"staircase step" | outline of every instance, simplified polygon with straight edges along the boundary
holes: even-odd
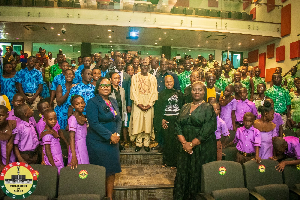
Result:
[[[126,148],[126,150],[122,150],[120,153],[120,159],[121,165],[133,165],[137,164],[146,165],[162,165],[162,153],[160,153],[156,150],[151,150],[150,152],[146,152],[143,148],[138,152],[133,151],[136,149],[133,147],[129,147],[131,148]]]
[[[168,167],[163,167],[160,165],[144,165],[137,164],[133,165],[122,165],[122,172],[116,175],[115,180],[114,195],[114,199],[119,200],[133,200],[131,199],[140,200],[156,200],[160,199],[167,200],[172,199],[173,193],[174,181],[176,173],[176,169],[172,169]]]

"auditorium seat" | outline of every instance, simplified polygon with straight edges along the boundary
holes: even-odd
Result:
[[[213,17],[220,17],[220,11],[218,10],[210,10],[210,16]]]
[[[198,199],[207,199],[230,200],[235,199],[242,200],[249,200],[249,193],[248,189],[246,189],[244,185],[244,181],[242,165],[239,163],[231,161],[215,161],[202,165],[201,184],[201,192],[198,197]]]
[[[277,171],[275,168],[276,165],[278,165],[278,162],[273,160],[262,160],[260,164],[253,160],[251,160],[243,164],[245,179],[245,183],[251,194],[255,195],[259,195],[263,196],[267,200],[278,200],[289,199],[289,189],[287,185],[283,183],[282,172]]]
[[[297,136],[295,132],[293,131],[295,130],[285,129],[287,130],[283,130],[283,134],[286,136],[292,136],[296,137]]]
[[[35,171],[36,169],[39,173],[36,189],[34,191],[29,197],[26,197],[26,200],[44,200],[53,199],[57,197],[57,191],[58,175],[57,168],[55,167],[45,165],[37,164],[32,164],[30,165]],[[4,199],[7,200],[12,198],[6,196]]]
[[[194,8],[189,7],[185,7],[187,8],[184,8],[184,14],[189,15],[193,15],[194,13]]]
[[[148,12],[148,5],[147,4],[143,4],[137,3],[135,4],[134,5],[134,10],[137,11],[144,12]]]
[[[205,9],[201,9],[197,8],[195,10],[195,15],[202,16],[209,16],[209,10]]]
[[[69,167],[65,167],[61,169],[59,183],[58,196],[58,200],[82,199],[89,200],[99,199],[103,199],[105,195],[105,181],[106,177],[105,168],[101,166],[89,164],[83,164],[85,165],[80,165],[74,170]],[[83,170],[86,170],[88,176],[81,178],[79,177],[79,173]]]
[[[157,4],[148,4],[148,12],[156,12],[157,10]]]
[[[236,156],[238,151],[237,151],[236,147],[228,147],[223,149],[222,148],[222,153],[223,153],[225,158],[224,159],[224,160],[229,161],[236,161]]]
[[[223,18],[231,18],[231,12],[227,11],[220,11],[220,17]]]
[[[298,167],[294,165],[286,165],[283,172],[284,183],[289,186],[290,192],[290,199],[300,199],[300,170],[296,168]],[[290,160],[294,160],[292,159],[287,159]]]
[[[184,8],[180,6],[175,6],[177,7],[173,7],[171,10],[171,13],[176,14],[184,14]]]

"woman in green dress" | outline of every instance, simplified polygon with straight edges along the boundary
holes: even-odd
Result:
[[[212,106],[204,101],[204,98],[206,89],[203,83],[199,81],[192,84],[192,94],[193,102],[184,105],[179,114],[175,126],[175,132],[181,144],[181,146],[179,150],[177,166],[177,172],[174,185],[173,197],[177,200],[189,200],[196,199],[196,195],[201,192],[201,171],[202,165],[209,162],[216,161],[217,157],[217,150],[215,132],[217,125],[216,116]]]
[[[291,116],[292,122],[294,129],[294,131],[298,130],[300,127],[300,78],[298,77],[297,76],[294,80],[294,83],[296,88],[297,89],[292,92],[290,92],[291,102]]]
[[[174,136],[175,129],[175,125],[174,125],[180,110],[183,104],[183,95],[180,90],[179,92],[173,88],[174,84],[174,78],[170,75],[165,76],[165,85],[166,89],[165,89],[159,93],[158,98],[154,106],[154,127],[157,132],[160,136],[162,140],[163,156],[163,167],[170,166],[168,167],[175,168],[177,165],[177,159],[179,143],[175,134]]]

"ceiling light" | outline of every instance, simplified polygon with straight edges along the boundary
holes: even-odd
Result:
[[[53,30],[55,28],[53,27],[49,28]]]
[[[157,43],[154,44],[157,45]]]
[[[148,54],[148,53],[147,52],[147,54]]]
[[[5,33],[8,35],[10,33]]]
[[[110,42],[112,42],[111,40]]]
[[[237,44],[240,45],[241,45],[241,43]]]
[[[189,51],[191,51],[190,49]]]
[[[113,49],[112,48],[112,50],[113,50]]]
[[[205,42],[208,43],[208,41]]]
[[[111,45],[111,47],[112,47],[112,46]]]
[[[109,32],[111,32],[110,28],[108,31]]]
[[[80,52],[79,50],[78,52]]]
[[[171,40],[173,40],[172,38]]]
[[[158,39],[161,40],[161,38]]]
[[[62,39],[65,41],[66,41],[66,39]]]
[[[70,46],[72,46],[71,44]]]
[[[163,33],[166,34],[166,32]]]
[[[200,47],[200,45],[197,46]]]
[[[109,35],[109,38],[111,38],[111,35]]]
[[[60,34],[56,34],[59,36],[60,36]]]
[[[256,39],[252,38],[252,42],[253,41]]]

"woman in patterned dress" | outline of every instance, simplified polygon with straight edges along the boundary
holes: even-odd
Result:
[[[293,126],[295,131],[300,128],[300,78],[298,77],[297,76],[294,80],[294,83],[297,90],[295,90],[292,92],[290,92],[291,102],[291,118]]]
[[[68,106],[67,100],[69,96],[70,91],[73,85],[72,83],[75,76],[74,72],[70,69],[66,71],[65,78],[66,82],[64,83],[66,84],[58,85],[56,92],[56,97],[57,105],[54,109],[57,115],[57,119],[61,129],[65,129],[67,125],[68,115],[68,110],[69,104]]]
[[[4,66],[3,70],[3,74],[1,78],[0,79],[1,90],[1,94],[3,94],[7,96],[9,100],[10,104],[11,103],[16,92],[16,86],[15,88],[16,81],[15,76],[12,72],[12,64],[10,63],[6,63]]]

